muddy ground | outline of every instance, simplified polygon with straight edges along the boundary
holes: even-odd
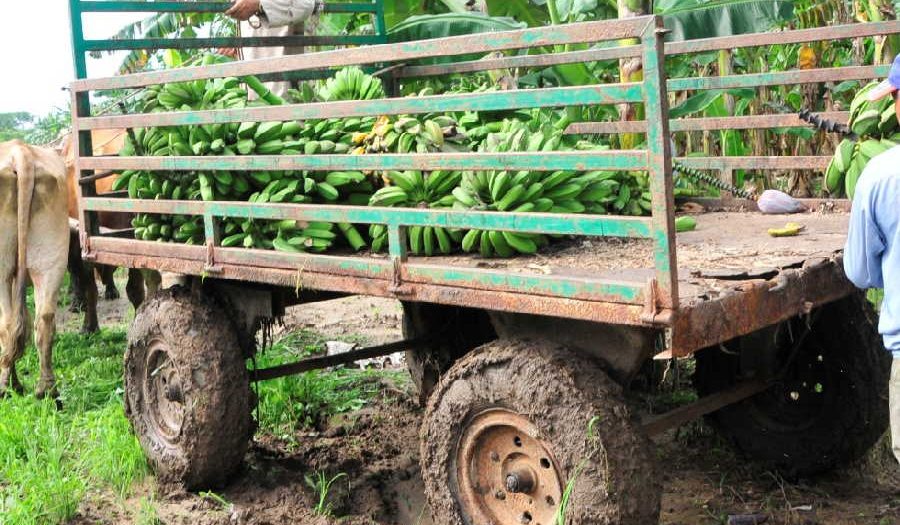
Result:
[[[320,433],[295,435],[298,445],[292,446],[265,435],[257,437],[248,455],[246,468],[229,486],[213,494],[193,494],[157,487],[151,479],[123,504],[111,494],[93,493],[86,498],[73,524],[133,524],[202,525],[235,524],[273,525],[288,524],[374,524],[431,525],[418,466],[418,425],[422,414],[411,395],[408,382],[380,379],[377,398],[357,413],[335,419]],[[658,444],[658,457],[665,471],[661,524],[672,525],[725,524],[731,514],[760,514],[771,524],[819,524],[900,525],[900,469],[892,459],[885,440],[865,461],[842,471],[814,479],[788,482],[774,473],[760,470],[736,457],[708,427],[699,422],[668,433]],[[394,301],[357,297],[293,308],[286,319],[286,329],[310,328],[334,340],[363,339],[370,343],[381,343],[399,338],[400,309]],[[347,474],[334,483],[329,497],[336,518],[324,518],[313,511],[318,499],[305,477],[319,472]],[[123,301],[106,304],[102,310],[107,321],[122,322],[129,318]],[[155,505],[157,522],[146,509]],[[72,318],[62,321],[71,330]]]

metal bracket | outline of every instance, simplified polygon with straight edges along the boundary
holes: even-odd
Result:
[[[393,264],[392,281],[389,290],[393,295],[401,296],[410,295],[412,291],[409,286],[403,284],[402,277],[402,261],[398,258],[393,258]]]
[[[84,230],[79,230],[79,239],[81,246],[82,251],[81,252],[82,259],[86,261],[92,261],[96,260],[96,254],[92,252],[91,246],[91,242],[90,238]]]
[[[658,299],[658,287],[656,279],[652,278],[647,281],[645,289],[645,301],[642,313],[641,314],[641,320],[648,324],[655,324],[657,315],[659,314]]]
[[[215,264],[215,246],[212,241],[208,241],[206,247],[207,245],[207,249],[206,262],[204,268],[204,272],[217,274],[223,271],[222,267]]]

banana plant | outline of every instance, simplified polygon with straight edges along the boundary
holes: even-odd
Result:
[[[222,13],[191,13],[167,12],[165,13],[156,13],[139,21],[125,25],[109,38],[113,40],[127,40],[139,38],[167,39],[172,38],[195,38],[200,33],[213,37],[228,37],[235,36],[237,32],[237,23]],[[127,74],[145,70],[161,58],[157,49],[131,50],[125,57],[119,67],[119,74]],[[103,54],[110,54],[114,52],[92,52],[91,57],[98,58]],[[194,54],[201,54],[200,49]]]

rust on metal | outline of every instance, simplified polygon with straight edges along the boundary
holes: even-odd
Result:
[[[674,119],[670,120],[670,132],[726,130],[751,129],[766,129],[782,127],[799,127],[810,128],[809,124],[802,120],[795,114],[779,114],[775,115],[762,115],[694,118]],[[581,122],[571,124],[566,130],[566,134],[603,134],[642,133],[646,131],[647,121],[638,121],[594,122]],[[816,113],[823,118],[844,124],[848,122],[850,112],[842,111]]]
[[[755,88],[765,86],[773,86],[818,83],[833,81],[863,80],[886,76],[888,70],[886,66],[849,66],[837,68],[825,68],[805,70],[794,70],[753,74],[732,75],[716,77],[693,77],[670,79],[667,86],[670,91],[679,91],[705,89]]]
[[[79,80],[70,84],[73,92],[130,88],[181,81],[299,71],[317,70],[355,65],[400,62],[407,63],[420,59],[559,45],[589,43],[635,37],[639,36],[646,25],[652,23],[654,17],[647,16],[624,20],[588,22],[484,34],[475,39],[468,35],[430,40],[379,45],[227,63],[195,68],[184,68],[114,77]]]
[[[457,447],[455,462],[459,502],[465,513],[478,523],[515,524],[554,524],[558,505],[562,502],[564,478],[552,452],[550,444],[540,439],[540,432],[527,417],[504,408],[492,408],[479,413],[468,423]]]
[[[561,297],[532,295],[526,291],[512,292],[431,284],[405,283],[410,292],[401,298],[406,300],[517,313],[527,313],[604,323],[646,326],[641,319],[642,306],[607,302],[578,300]],[[337,275],[302,267],[290,269],[233,264],[223,260],[224,254],[220,254],[217,260],[222,270],[216,277],[221,279],[268,284],[289,289],[313,289],[339,293],[399,298],[392,290],[392,274],[390,261],[385,260],[384,276],[380,272],[370,275],[348,272]],[[177,255],[173,250],[166,254],[148,255],[137,253],[136,244],[162,245],[158,243],[146,243],[128,242],[121,239],[94,238],[98,246],[95,250],[97,263],[134,268],[142,268],[191,275],[202,275],[205,262],[205,248],[195,246],[180,246]],[[657,317],[658,321],[670,324],[675,320],[672,312],[663,310]],[[119,241],[119,251],[110,250]]]
[[[861,24],[857,23],[817,28],[783,31],[778,31],[683,41],[666,44],[666,55],[672,55],[734,49],[738,48],[825,41],[900,33],[900,21],[886,21]]]
[[[540,170],[545,171],[568,170],[585,171],[606,169],[611,170],[646,170],[647,153],[641,150],[605,150],[596,152],[574,151],[547,153],[527,153],[523,152],[495,153],[448,153],[357,155],[263,155],[204,157],[81,157],[82,169],[122,169],[166,171],[223,170],[281,171],[288,170],[333,171],[342,170],[415,170],[432,171],[441,169],[448,170]]]
[[[743,169],[776,170],[801,169],[806,170],[822,170],[826,168],[832,157],[827,156],[721,156],[719,157],[680,157],[675,160],[685,166],[696,169]]]
[[[645,301],[642,283],[601,279],[592,279],[581,277],[508,274],[503,271],[464,267],[442,266],[424,263],[409,263],[399,266],[393,260],[384,258],[313,254],[286,253],[238,248],[217,248],[214,255],[216,275],[223,275],[225,265],[240,267],[256,265],[285,270],[302,269],[303,275],[339,275],[349,280],[362,278],[379,279],[391,284],[390,295],[411,295],[418,286],[451,286],[464,291],[503,292],[531,297],[535,300],[563,295],[572,300],[607,304],[640,305]],[[152,257],[185,259],[203,262],[204,268],[209,264],[210,254],[206,247],[129,240],[116,238],[94,237],[96,249],[123,254],[131,254]],[[668,319],[664,316],[641,322],[645,324],[665,324]]]
[[[837,300],[853,292],[853,286],[845,277],[841,257],[834,257],[803,268],[781,270],[775,279],[743,282],[731,293],[721,297],[699,300],[684,306],[674,321],[672,332],[671,356],[676,357],[689,355],[697,350],[709,347],[781,322],[815,307]]]
[[[411,78],[475,72],[524,67],[547,66],[574,63],[579,63],[621,59],[640,55],[641,48],[638,44],[626,46],[548,54],[515,56],[492,59],[485,59],[444,64],[403,67],[394,75],[398,78]]]
[[[439,95],[358,101],[354,100],[226,109],[160,112],[139,114],[114,115],[80,118],[77,129],[112,129],[240,122],[298,120],[412,114],[437,112],[505,110],[523,108],[561,107],[569,105],[610,104],[624,102],[642,102],[641,83],[621,83],[498,92],[493,91],[446,95]]]
[[[388,224],[389,228],[402,226],[438,226],[450,228],[479,229],[488,228],[500,230],[550,234],[650,238],[650,219],[645,217],[609,216],[588,214],[469,211],[434,209],[372,207],[345,205],[320,205],[269,203],[262,207],[250,202],[214,201],[133,200],[103,198],[88,198],[83,200],[83,209],[106,212],[163,214],[215,216],[254,219],[344,222],[362,224]],[[397,232],[398,245],[402,245],[401,232]],[[208,230],[215,229],[205,220]]]
[[[274,379],[298,374],[303,372],[348,364],[362,360],[380,357],[403,351],[414,351],[423,347],[433,339],[433,335],[429,337],[398,341],[375,346],[352,350],[338,354],[310,357],[293,363],[267,368],[250,370],[250,379],[254,382]]]
[[[646,101],[644,109],[649,125],[647,129],[647,165],[651,195],[651,216],[654,246],[654,262],[657,300],[659,309],[674,310],[679,309],[679,292],[675,236],[674,214],[669,212],[674,209],[674,198],[671,142],[668,115],[668,99],[665,77],[665,59],[661,35],[664,30],[662,17],[656,17],[653,23],[646,26],[642,35],[642,62],[644,81],[642,85]]]

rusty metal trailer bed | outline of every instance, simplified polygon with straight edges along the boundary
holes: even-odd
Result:
[[[670,134],[694,130],[751,129],[802,125],[793,114],[668,120],[669,92],[871,79],[886,74],[886,66],[863,66],[666,80],[666,55],[900,33],[900,23],[890,22],[667,43],[660,18],[653,16],[393,44],[76,81],[72,85],[84,257],[94,262],[172,272],[187,276],[193,292],[167,291],[139,310],[126,355],[126,408],[156,472],[194,488],[223,482],[240,462],[251,430],[249,380],[244,358],[253,354],[259,320],[274,317],[285,304],[340,294],[363,294],[397,298],[404,304],[409,365],[422,399],[429,397],[422,433],[422,466],[432,513],[440,523],[552,523],[564,512],[570,523],[652,524],[659,511],[658,483],[646,437],[709,412],[744,452],[777,466],[804,473],[821,471],[860,455],[884,429],[884,363],[869,309],[843,277],[840,254],[847,225],[847,202],[809,202],[813,212],[788,218],[755,214],[752,203],[727,196],[698,217],[698,230],[676,235]],[[653,213],[647,217],[578,214],[510,213],[325,205],[131,199],[119,194],[97,195],[92,181],[124,169],[168,171],[219,170],[420,170],[643,171],[649,174]],[[561,152],[278,156],[91,157],[90,132],[97,129],[338,118],[456,111],[583,106],[642,103],[645,121],[572,123],[569,134],[645,133],[647,149]],[[617,60],[631,56],[643,61],[642,82],[233,109],[103,116],[91,116],[90,94],[106,90],[130,90],[163,83],[234,76],[327,76],[335,67],[373,65],[395,87],[409,79],[509,68]],[[290,253],[221,247],[220,223],[224,217],[386,225],[390,236],[388,255]],[[460,256],[421,258],[406,253],[406,231],[415,225],[544,233],[568,238],[533,256],[500,261]],[[697,380],[701,401],[638,425],[630,415],[621,390],[651,357],[682,357],[697,352]],[[94,216],[99,212],[191,215],[204,218],[205,246],[193,246],[133,240],[130,231],[101,236]],[[810,157],[683,157],[676,160],[696,169],[716,170],[731,183],[736,169],[823,169],[829,156]],[[81,34],[81,7],[139,10],[222,9],[220,2],[131,2],[70,0],[80,77],[84,50],[106,48],[98,42],[86,47]],[[417,65],[417,59],[503,52],[502,58],[434,65]],[[335,363],[323,360],[252,372],[254,381]],[[109,46],[205,47],[209,40],[110,42]],[[797,238],[771,239],[765,231],[789,220],[803,223],[807,229]],[[354,352],[347,360],[397,350],[397,344]],[[552,52],[555,46],[589,44],[579,51]],[[565,491],[570,493],[568,507],[559,508]]]

